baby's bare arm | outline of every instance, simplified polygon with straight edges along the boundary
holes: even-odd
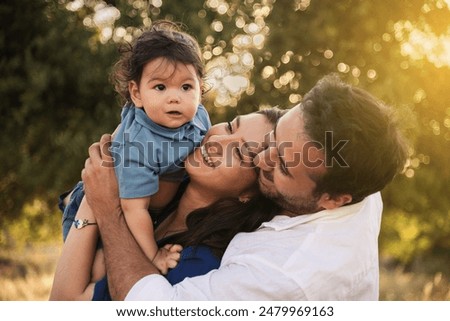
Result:
[[[182,249],[181,245],[175,244],[168,244],[159,249],[153,261],[154,265],[158,267],[158,268],[163,275],[167,274],[169,269],[174,268],[178,263],[180,259]]]
[[[146,198],[121,199],[121,206],[128,226],[132,234],[146,256],[152,261],[156,255],[158,248],[154,236],[153,223],[148,210],[150,203],[150,197],[144,197]]]
[[[175,267],[180,257],[181,246],[171,246],[158,249],[154,236],[153,224],[147,208],[150,204],[150,197],[146,198],[130,199],[121,199],[121,204],[127,224],[132,234],[146,256],[159,269],[162,274],[167,274],[169,268]]]

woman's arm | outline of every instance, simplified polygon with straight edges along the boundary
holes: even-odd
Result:
[[[91,283],[91,273],[97,246],[98,238],[98,229],[96,225],[88,225],[81,229],[76,229],[73,225],[64,244],[62,251],[56,270],[53,285],[49,300],[91,300],[95,283]],[[90,222],[95,222],[95,219],[85,199],[83,199],[75,219],[86,219]]]
[[[144,276],[152,274],[159,274],[158,270],[148,259],[138,245],[127,226],[120,204],[117,181],[113,166],[113,162],[107,148],[111,142],[111,135],[103,135],[99,143],[93,144],[89,149],[90,158],[86,160],[85,167],[82,172],[82,177],[85,184],[86,199],[91,207],[99,227],[104,248],[109,287],[112,298],[118,300],[123,300],[133,285]]]

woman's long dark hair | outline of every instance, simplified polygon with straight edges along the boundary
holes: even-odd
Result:
[[[245,203],[244,203],[235,198],[222,199],[206,207],[195,210],[188,215],[186,221],[188,230],[172,237],[171,242],[178,243],[185,247],[188,246],[205,245],[211,248],[215,255],[221,258],[225,250],[232,239],[237,233],[244,232],[251,232],[257,229],[263,222],[270,221],[277,213],[278,208],[277,205],[260,194]]]

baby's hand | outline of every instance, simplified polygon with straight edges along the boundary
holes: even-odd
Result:
[[[153,264],[158,268],[160,272],[164,275],[168,273],[168,269],[174,268],[178,263],[181,256],[180,252],[183,250],[182,246],[177,244],[168,244],[158,250],[153,260]]]

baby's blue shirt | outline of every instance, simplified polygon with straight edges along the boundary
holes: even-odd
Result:
[[[138,198],[153,195],[158,191],[158,177],[163,174],[173,173],[183,169],[182,163],[194,148],[198,146],[211,125],[208,113],[203,105],[199,105],[197,112],[193,119],[182,126],[174,129],[161,126],[151,120],[142,108],[138,108],[131,104],[127,104],[123,107],[121,124],[112,143],[111,153],[114,158],[115,171],[119,184],[119,193],[121,198]]]

